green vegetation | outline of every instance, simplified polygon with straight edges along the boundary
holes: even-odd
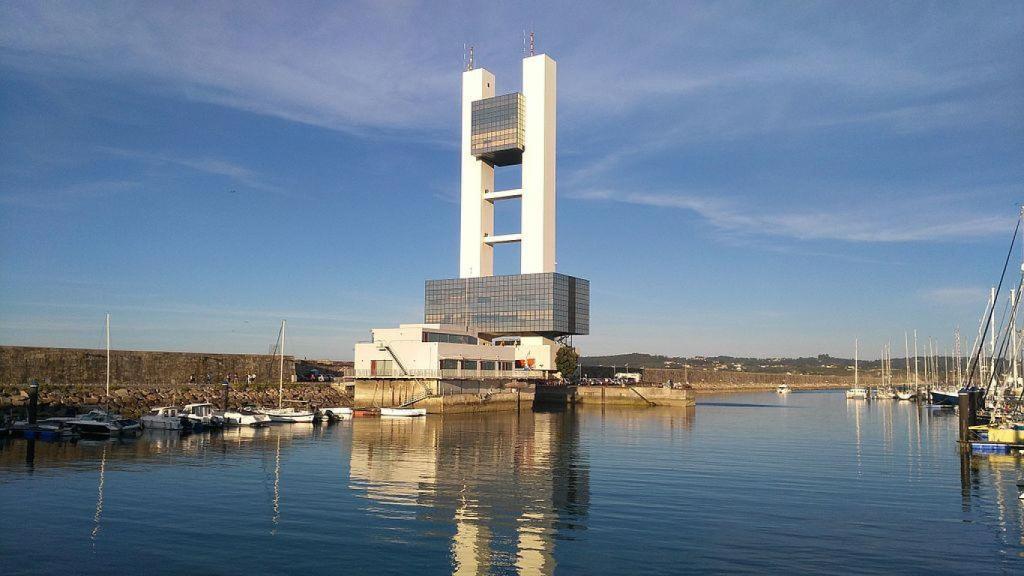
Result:
[[[585,357],[580,361],[584,367],[601,366],[614,366],[619,371],[625,371],[626,365],[631,370],[643,368],[686,368],[702,370],[746,371],[764,373],[782,373],[820,375],[840,375],[852,372],[854,362],[852,358],[836,358],[824,353],[814,357],[782,358],[758,358],[725,356],[703,357],[675,357],[637,353],[615,355]],[[880,360],[860,360],[860,369],[867,372],[880,370]],[[897,372],[904,370],[904,359],[893,358],[893,370]],[[946,358],[940,356],[938,360],[941,367]],[[911,370],[913,367],[913,359],[911,359]],[[923,365],[923,356],[920,361]]]
[[[561,374],[563,378],[568,379],[572,378],[576,371],[579,361],[579,355],[575,348],[567,346],[563,346],[557,351],[555,360],[557,369]]]

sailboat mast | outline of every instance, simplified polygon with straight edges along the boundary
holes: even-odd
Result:
[[[907,332],[905,330],[905,359],[906,377],[906,381],[909,387],[910,377],[909,349],[909,340]]]
[[[283,370],[284,364],[285,342],[286,320],[282,320],[280,338],[279,371],[279,402],[278,406],[280,409],[283,405]]]
[[[108,312],[106,315],[105,329],[106,335],[106,379],[105,394],[109,399],[110,393],[110,315]]]
[[[915,328],[914,333],[915,348],[914,367],[914,379],[915,385],[919,383],[918,358],[918,344],[917,331]]]
[[[858,367],[859,345],[859,340],[855,338],[855,359],[854,357],[855,365],[855,388],[859,387],[859,374]]]

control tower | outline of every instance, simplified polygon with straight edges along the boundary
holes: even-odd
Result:
[[[482,338],[506,338],[528,348],[544,347],[550,359],[559,345],[553,339],[589,333],[589,281],[556,272],[556,207],[557,63],[543,53],[522,59],[522,91],[497,95],[496,77],[486,69],[469,67],[462,76],[461,209],[459,279],[427,280],[425,292],[425,323],[460,325],[478,330]],[[517,233],[496,235],[494,223],[495,202],[521,202],[521,230]],[[494,245],[506,243],[520,243],[520,274],[494,276]],[[521,182],[519,188],[495,190],[495,170],[521,165]]]

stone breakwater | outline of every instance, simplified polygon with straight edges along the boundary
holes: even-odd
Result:
[[[643,371],[643,386],[659,386],[670,380],[676,383],[687,383],[694,390],[699,392],[753,390],[773,389],[779,385],[786,384],[795,389],[816,389],[847,388],[854,385],[853,375],[833,376],[746,372],[648,368]],[[880,384],[880,378],[869,375],[862,375],[859,379],[860,384],[866,386],[876,386]]]
[[[206,402],[213,403],[218,409],[222,407],[223,385],[166,385],[162,386],[137,386],[112,388],[108,409],[135,419],[153,407]],[[41,415],[56,415],[90,406],[104,405],[104,390],[103,386],[77,385],[40,385],[39,409]],[[313,406],[351,406],[351,399],[342,391],[342,387],[321,383],[286,384],[284,391],[284,400],[306,400]],[[235,384],[230,388],[229,406],[235,408],[247,405],[264,406],[277,406],[278,390],[275,386]],[[29,401],[28,385],[0,387],[0,411],[12,411],[17,415],[25,411]]]

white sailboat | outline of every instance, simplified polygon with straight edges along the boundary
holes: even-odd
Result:
[[[269,416],[272,422],[293,423],[312,423],[315,415],[313,411],[309,409],[306,402],[289,401],[302,406],[296,406],[284,407],[283,390],[283,377],[285,344],[286,320],[282,320],[279,339],[279,400],[277,409],[261,409],[260,413]]]
[[[855,380],[854,387],[846,391],[846,399],[867,399],[867,390],[859,385],[859,368],[858,364],[859,360],[859,341],[855,339],[855,356],[854,360],[855,376]]]

